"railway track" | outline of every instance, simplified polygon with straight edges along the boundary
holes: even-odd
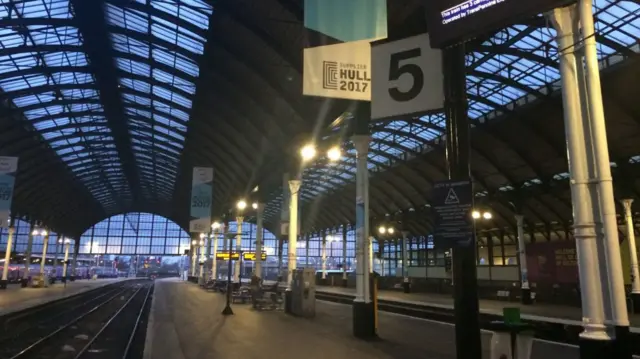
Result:
[[[523,321],[531,325],[534,329],[536,338],[547,341],[562,344],[578,345],[579,334],[582,330],[581,324],[573,320],[566,320],[554,318],[548,318],[554,321],[532,320],[523,319]],[[440,322],[454,324],[454,313],[453,309],[433,305],[417,303],[408,303],[378,299],[378,310],[391,313],[400,314],[412,317],[426,319]],[[323,292],[316,292],[316,299],[326,301],[345,304],[352,304],[355,297],[352,295]],[[502,317],[498,315],[485,313],[480,313],[479,319],[482,329],[490,329],[490,322],[495,321],[502,320]],[[631,350],[634,355],[640,355],[640,335],[637,333],[630,333],[632,346]]]
[[[91,297],[86,301],[60,312],[44,320],[36,320],[30,312],[21,317],[23,321],[31,319],[29,328],[0,340],[0,359],[49,358],[53,359],[124,358],[140,358],[141,349],[135,345],[141,335],[143,340],[146,327],[146,312],[149,308],[150,300],[153,290],[153,282],[143,281],[129,281]],[[37,310],[38,313],[44,314],[42,310]]]

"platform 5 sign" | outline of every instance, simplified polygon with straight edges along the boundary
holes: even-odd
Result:
[[[422,115],[429,111],[440,110],[444,105],[443,75],[442,68],[442,55],[440,50],[435,50],[430,47],[428,34],[424,34],[390,42],[381,42],[372,44],[371,52],[373,77],[371,105],[372,119],[376,120],[401,116],[416,115]]]

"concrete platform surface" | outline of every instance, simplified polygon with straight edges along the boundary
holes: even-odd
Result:
[[[17,311],[22,310],[56,300],[68,297],[119,281],[133,279],[135,278],[118,278],[114,279],[79,280],[65,284],[59,282],[46,288],[22,288],[17,284],[9,285],[6,290],[0,290],[0,315],[5,315]]]
[[[538,321],[557,322],[564,323],[570,321],[580,325],[582,318],[582,313],[580,308],[565,306],[537,303],[533,305],[523,305],[518,302],[513,302],[481,299],[479,304],[481,313],[501,315],[504,307],[520,307],[523,319]],[[453,298],[450,296],[437,294],[421,293],[412,293],[408,294],[398,291],[378,291],[378,297],[383,300],[396,301],[417,304],[425,304],[447,308],[453,308]],[[318,286],[316,290],[320,292],[355,295],[355,288],[350,288],[323,286]],[[630,314],[629,317],[631,324],[635,329],[640,328],[640,315],[634,315]]]
[[[450,325],[387,313],[380,313],[379,320],[380,341],[366,342],[353,338],[351,330],[351,306],[317,301],[316,318],[306,319],[291,317],[280,311],[253,311],[249,305],[233,305],[234,316],[225,317],[220,314],[225,304],[223,295],[204,291],[194,284],[172,279],[157,280],[147,333],[144,359],[203,359],[207,358],[226,359],[263,359],[267,358],[290,359],[374,359],[455,359],[454,327]],[[552,358],[575,359],[579,357],[577,347],[535,341],[532,359],[545,359]],[[491,333],[483,332],[483,358],[489,358]]]

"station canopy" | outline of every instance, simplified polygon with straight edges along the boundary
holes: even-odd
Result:
[[[264,203],[266,228],[278,228],[282,198],[282,178],[303,140],[314,136],[317,142],[341,144],[344,158],[336,165],[321,157],[304,169],[301,210],[305,232],[354,222],[355,152],[348,133],[350,102],[302,96],[302,48],[332,40],[303,27],[303,0],[13,0],[0,3],[0,155],[20,157],[13,207],[15,216],[41,221],[59,233],[76,236],[107,217],[128,212],[147,212],[163,215],[187,229],[192,167],[200,166],[215,168],[213,203],[216,216],[228,211],[238,198],[249,196],[255,187]],[[542,15],[467,42],[467,88],[472,129],[472,171],[478,204],[495,212],[490,230],[513,230],[515,210],[524,212],[527,228],[549,235],[562,232],[570,226],[571,212],[555,32]],[[418,117],[370,123],[373,140],[368,162],[371,173],[371,215],[380,220],[402,221],[403,228],[419,236],[431,232],[430,197],[432,182],[445,179],[444,116],[441,112]],[[640,90],[637,80],[640,76],[640,6],[638,1],[595,0],[596,34],[616,195],[636,197],[640,172]],[[419,0],[389,0],[389,37],[400,38],[426,32],[425,16]]]

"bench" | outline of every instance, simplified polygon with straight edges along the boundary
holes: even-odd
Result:
[[[509,290],[498,290],[497,293],[497,299],[500,300],[510,300],[510,296],[511,294]]]
[[[231,294],[232,298],[232,302],[235,303],[239,300],[242,304],[246,304],[247,300],[251,300],[251,293],[248,287],[244,286],[242,286],[236,291],[235,289]]]

